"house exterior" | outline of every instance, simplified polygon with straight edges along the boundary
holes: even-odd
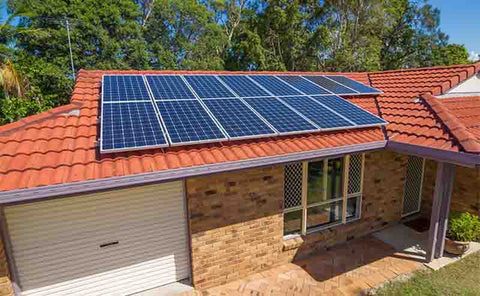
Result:
[[[388,126],[290,136],[166,148],[151,150],[105,154],[98,152],[100,91],[102,75],[128,73],[159,73],[154,71],[80,71],[70,104],[0,127],[0,190],[2,242],[0,256],[0,295],[127,295],[187,278],[195,288],[202,289],[226,283],[317,252],[396,224],[415,215],[428,217],[431,222],[428,260],[442,256],[446,217],[450,209],[480,214],[480,84],[476,83],[480,64],[365,73],[344,73],[349,77],[382,90],[381,96],[347,98],[364,109],[379,115],[389,122]]]

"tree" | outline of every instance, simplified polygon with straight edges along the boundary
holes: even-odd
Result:
[[[464,45],[454,44],[449,44],[437,47],[433,49],[433,57],[432,64],[438,66],[444,66],[462,64],[466,64],[470,63],[469,58],[468,50]]]

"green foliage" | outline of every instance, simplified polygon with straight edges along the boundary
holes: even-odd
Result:
[[[5,99],[0,100],[0,125],[10,123],[27,116],[32,115],[48,109],[46,108],[42,108],[41,104],[37,100],[25,99],[15,97],[3,98]]]
[[[454,240],[466,242],[470,242],[480,237],[480,220],[478,216],[471,214],[467,212],[461,213],[454,212],[450,215],[448,231],[448,237]]]
[[[455,295],[462,296],[473,296],[480,295],[479,275],[480,273],[480,254],[478,252],[463,258],[459,261],[440,269],[436,271],[420,271],[415,273],[412,278],[405,281],[398,280],[394,281],[375,291],[375,295],[382,296],[451,296]]]
[[[39,104],[27,110],[40,110],[68,103],[74,83],[68,43],[67,22],[70,32],[75,69],[162,69],[312,71],[369,71],[426,66],[459,64],[468,63],[468,53],[463,45],[448,44],[448,37],[439,30],[439,11],[423,0],[208,0],[113,0],[109,1],[87,0],[7,0],[10,16],[0,27],[0,54],[10,59],[25,83],[26,105]],[[14,19],[19,21],[18,26],[11,25]],[[8,98],[5,92],[0,98]],[[8,106],[16,105],[9,101]]]

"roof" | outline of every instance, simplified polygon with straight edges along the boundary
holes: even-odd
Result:
[[[0,192],[92,180],[98,180],[185,168],[203,167],[207,165],[229,163],[240,161],[290,155],[296,153],[322,150],[385,141],[385,135],[379,127],[257,139],[117,153],[100,154],[97,143],[99,132],[98,116],[101,79],[104,74],[212,73],[213,72],[159,71],[94,71],[80,70],[76,82],[70,104],[0,127]],[[388,138],[407,143],[460,152],[464,149],[460,143],[443,125],[435,116],[429,106],[421,102],[413,102],[424,92],[439,94],[477,72],[476,65],[365,73],[317,73],[321,74],[341,74],[366,84],[378,88],[384,92],[380,97],[367,96],[347,98],[367,111],[382,115],[390,123],[386,129]],[[279,72],[267,72],[274,75]]]
[[[422,95],[422,97],[426,104],[428,104],[435,114],[452,135],[457,139],[459,143],[466,152],[475,153],[480,153],[480,97],[463,97],[444,99],[439,99],[429,94]]]
[[[369,78],[372,86],[385,92],[377,98],[381,116],[390,123],[386,127],[388,140],[442,150],[458,152],[467,152],[455,136],[449,130],[425,101],[419,100],[422,94],[428,93],[434,95],[442,94],[478,72],[480,68],[480,63],[475,64],[444,67],[421,68],[405,70],[398,70],[369,73]]]

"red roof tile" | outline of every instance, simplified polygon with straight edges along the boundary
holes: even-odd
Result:
[[[372,86],[385,92],[378,97],[378,103],[381,114],[390,124],[386,126],[388,138],[390,140],[445,150],[456,151],[465,151],[456,137],[452,134],[427,103],[419,99],[422,94],[428,93],[434,95],[445,93],[449,89],[470,77],[480,69],[480,64],[444,67],[422,68],[368,73],[368,76]]]
[[[101,78],[104,73],[156,73],[152,71],[90,71],[80,70],[70,104],[0,127],[0,191],[19,189],[128,175],[179,168],[295,153],[314,150],[380,141],[384,140],[381,128],[373,128],[260,139],[228,142],[150,150],[107,154],[100,154],[96,145],[99,127],[97,119]],[[371,111],[376,112],[374,98],[352,98],[353,102]],[[368,76],[364,73],[350,73],[349,76],[364,83],[368,83]]]

